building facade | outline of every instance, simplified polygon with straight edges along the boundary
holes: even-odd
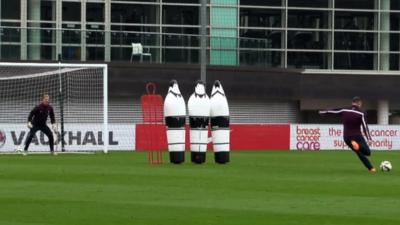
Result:
[[[326,69],[398,70],[400,65],[400,1],[390,0],[315,0],[311,1],[297,0],[208,0],[208,63],[216,65],[252,65],[264,67]],[[62,54],[63,60],[92,61],[130,61],[132,52],[132,43],[141,43],[144,47],[144,52],[152,54],[143,61],[155,63],[200,63],[200,0],[74,0],[0,0],[0,60],[57,60],[57,55]]]

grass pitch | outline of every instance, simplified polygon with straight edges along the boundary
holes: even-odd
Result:
[[[25,157],[18,155],[0,155],[0,225],[76,225],[101,224],[176,225],[217,225],[226,224],[249,225],[263,224],[284,225],[301,224],[314,225],[329,224],[396,225],[400,224],[400,152],[373,152],[372,160],[376,167],[383,160],[390,160],[395,169],[388,173],[371,174],[364,169],[355,154],[349,151],[315,152],[235,152],[231,153],[231,163],[227,165],[215,165],[212,154],[207,155],[207,163],[203,165],[195,165],[187,161],[191,159],[186,155],[186,163],[182,165],[151,165],[147,164],[147,154],[138,152],[83,155],[30,155]]]

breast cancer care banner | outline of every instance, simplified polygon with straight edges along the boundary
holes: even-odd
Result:
[[[292,124],[290,128],[290,149],[293,150],[350,150],[349,149],[343,140],[343,125],[318,125]],[[400,150],[400,126],[394,125],[385,126],[377,125],[370,125],[369,127],[372,141],[367,142],[372,150]]]

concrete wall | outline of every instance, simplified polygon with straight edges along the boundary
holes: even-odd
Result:
[[[302,70],[276,69],[261,69],[249,67],[233,67],[209,66],[207,72],[207,90],[210,90],[211,86],[215,79],[221,80],[224,88],[230,97],[245,99],[272,99],[295,100],[305,103],[300,105],[302,109],[315,109],[320,105],[329,107],[329,104],[322,104],[325,102],[337,104],[343,103],[347,105],[353,96],[359,96],[365,100],[368,107],[375,108],[377,101],[383,99],[390,101],[390,107],[400,110],[400,100],[398,97],[398,84],[400,84],[400,75],[371,75],[345,74],[302,74]],[[181,91],[186,98],[193,92],[194,84],[200,77],[200,67],[196,65],[131,64],[127,63],[109,63],[110,85],[110,95],[115,97],[122,96],[133,96],[145,93],[145,84],[150,81],[157,83],[159,92],[163,95],[167,90],[168,84],[171,79],[176,79],[180,85]]]

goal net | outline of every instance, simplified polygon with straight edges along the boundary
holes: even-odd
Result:
[[[14,63],[0,63],[0,138],[0,152],[13,151],[19,147],[23,147],[29,131],[27,127],[27,119],[30,112],[36,105],[40,104],[43,94],[48,94],[50,98],[50,104],[54,108],[57,130],[54,134],[56,151],[108,151],[108,131],[107,72],[107,64],[72,64]],[[36,132],[28,151],[49,151],[48,139],[42,132]],[[47,124],[51,129],[50,118]]]

